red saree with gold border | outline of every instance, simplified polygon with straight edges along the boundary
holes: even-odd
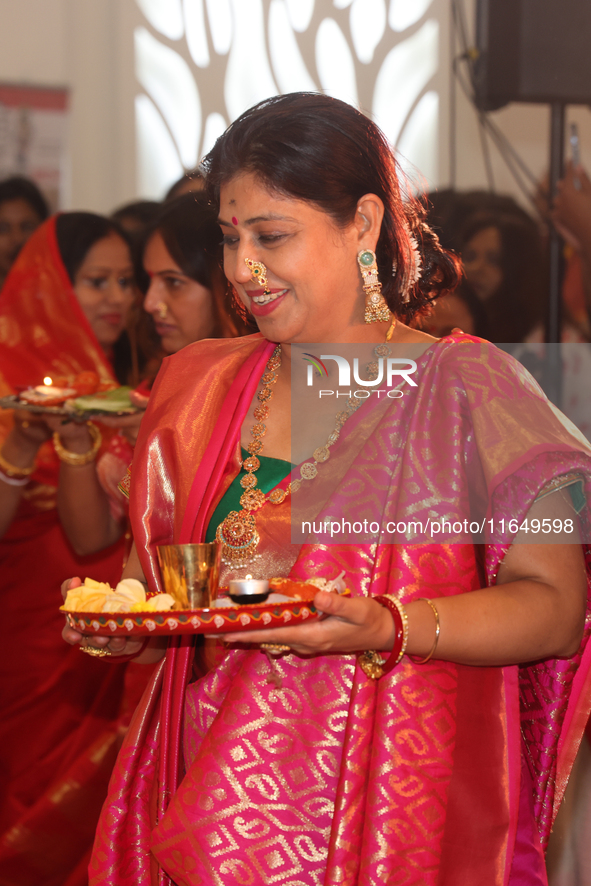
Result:
[[[92,886],[275,884],[282,886],[404,884],[408,886],[505,886],[512,882],[521,799],[545,844],[591,705],[589,678],[591,617],[588,612],[581,649],[572,658],[524,667],[474,668],[437,660],[420,667],[406,657],[392,673],[376,683],[366,678],[352,655],[284,656],[278,664],[282,685],[270,678],[268,662],[257,648],[228,651],[218,666],[202,675],[189,637],[174,639],[133,722],[118,761],[100,823],[91,864]],[[436,342],[420,359],[421,385],[402,404],[391,424],[378,430],[347,478],[354,481],[371,469],[374,489],[385,514],[396,494],[408,498],[418,518],[426,498],[424,477],[435,477],[451,503],[468,494],[452,465],[476,458],[496,512],[522,519],[539,493],[556,477],[576,470],[590,493],[591,455],[587,442],[550,407],[537,385],[502,352],[465,335]],[[202,540],[214,507],[238,472],[240,428],[273,346],[255,335],[238,341],[200,343],[165,361],[153,392],[132,469],[131,510],[135,538],[149,585],[159,588],[156,545]],[[256,575],[334,576],[344,569],[354,594],[396,593],[404,603],[428,593],[431,598],[467,592],[493,583],[508,545],[438,544],[292,545],[289,502],[257,513],[261,541]],[[472,341],[481,349],[477,366],[463,345]],[[520,430],[503,438],[507,427]]]
[[[61,527],[56,506],[59,462],[51,441],[41,446],[30,481],[25,487],[17,515],[0,543],[0,598],[3,652],[0,662],[0,883],[21,886],[83,886],[87,881],[87,867],[96,824],[129,711],[121,711],[126,668],[90,659],[62,641],[61,581],[77,574],[115,583],[120,579],[124,553],[124,539],[104,551],[85,557],[76,556]],[[114,381],[113,371],[80,308],[58,250],[54,217],[37,230],[22,250],[0,293],[0,394],[10,394],[25,386],[40,384],[46,375],[74,375],[83,370],[95,370],[103,381]],[[0,446],[12,427],[12,411],[0,411]]]

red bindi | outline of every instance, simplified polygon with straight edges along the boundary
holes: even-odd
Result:
[[[239,225],[238,224],[238,220],[234,215],[232,218],[232,224],[235,226]]]

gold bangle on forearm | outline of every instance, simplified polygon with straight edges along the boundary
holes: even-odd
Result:
[[[440,620],[438,611],[432,600],[425,598],[418,598],[416,602],[422,601],[427,603],[431,608],[434,614],[436,626],[435,638],[431,650],[425,658],[419,661],[413,663],[421,665],[427,663],[432,657],[436,651],[440,634]]]
[[[93,442],[91,449],[84,453],[74,453],[66,449],[62,443],[58,432],[53,433],[53,441],[54,447],[59,458],[63,462],[71,466],[82,466],[94,461],[100,448],[102,441],[102,436],[98,427],[93,422],[89,421],[86,424]]]
[[[23,478],[31,475],[35,469],[35,465],[27,468],[16,466],[7,461],[0,452],[0,468],[4,474],[11,478],[15,477],[18,478]]]

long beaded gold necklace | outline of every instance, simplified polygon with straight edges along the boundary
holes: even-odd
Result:
[[[263,448],[263,438],[266,432],[265,422],[269,414],[269,402],[273,395],[273,387],[277,381],[279,368],[281,364],[281,348],[279,344],[271,356],[261,379],[262,387],[257,393],[259,404],[254,411],[255,424],[251,428],[252,440],[247,447],[248,457],[243,461],[242,466],[246,472],[239,482],[244,490],[240,498],[241,511],[231,511],[216,530],[216,540],[222,544],[222,560],[225,564],[237,567],[248,564],[256,553],[260,538],[257,528],[254,513],[268,501],[274,504],[280,504],[291,493],[291,483],[284,489],[275,488],[266,496],[257,486],[257,478],[254,473],[260,468],[259,456]]]
[[[298,491],[303,481],[311,481],[318,475],[318,464],[326,462],[330,457],[330,449],[338,440],[342,428],[348,419],[365,401],[352,396],[347,400],[344,410],[336,415],[335,428],[324,445],[314,450],[312,459],[300,465],[300,478],[291,481],[284,489],[276,487],[266,495],[257,485],[256,471],[260,468],[259,456],[263,449],[263,438],[266,432],[265,422],[269,414],[269,403],[273,395],[273,387],[276,383],[281,362],[281,346],[277,345],[269,360],[261,380],[262,385],[257,394],[259,404],[254,411],[255,424],[251,428],[252,440],[246,448],[249,455],[242,463],[242,467],[246,472],[239,482],[244,490],[240,498],[241,511],[231,511],[217,528],[216,539],[222,546],[222,563],[234,567],[249,566],[256,554],[260,539],[256,524],[255,513],[268,502],[275,505],[281,504],[289,495]],[[374,348],[375,357],[385,357],[390,351],[383,343]],[[371,363],[367,368],[371,377],[377,377],[378,363]],[[386,342],[390,342],[396,322],[394,317],[386,335]]]

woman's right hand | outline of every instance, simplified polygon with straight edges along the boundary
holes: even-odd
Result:
[[[134,655],[140,651],[144,645],[144,639],[140,637],[110,637],[99,635],[88,636],[70,627],[67,620],[61,635],[67,644],[84,647],[107,648],[111,658],[122,656]],[[68,590],[83,585],[79,576],[63,581],[61,588],[62,595],[65,601]]]
[[[84,454],[92,448],[93,441],[86,423],[81,423],[65,419],[59,416],[48,416],[46,420],[48,426],[52,432],[56,432],[59,436],[62,443],[69,452]]]

